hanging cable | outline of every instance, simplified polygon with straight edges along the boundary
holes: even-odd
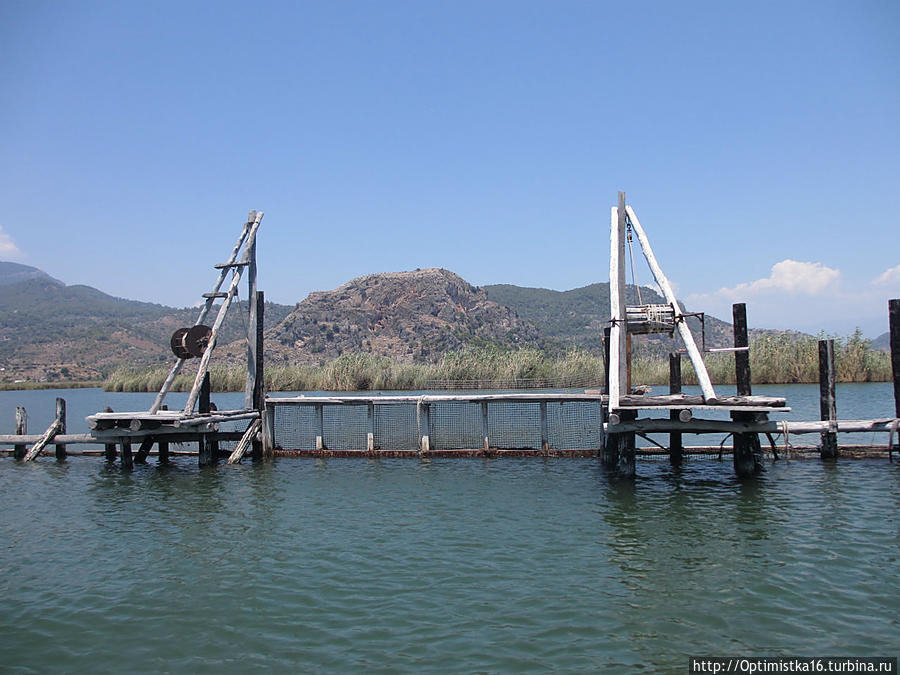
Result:
[[[632,226],[630,222],[626,220],[627,238],[631,267],[632,284],[635,288],[637,293],[639,305],[643,305],[642,297],[640,287],[636,284],[635,277],[635,266],[633,252],[633,243]]]

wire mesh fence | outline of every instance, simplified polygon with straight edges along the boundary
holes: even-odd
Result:
[[[277,400],[269,399],[276,449],[299,451],[326,450],[341,451],[361,451],[476,450],[481,449],[520,450],[599,450],[603,444],[604,410],[599,396],[580,394],[514,394],[506,396],[491,395],[466,397],[448,396],[303,397]]]

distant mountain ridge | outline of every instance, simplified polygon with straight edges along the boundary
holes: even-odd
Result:
[[[469,345],[493,345],[511,348],[527,346],[558,352],[576,346],[597,352],[602,348],[602,336],[609,319],[609,284],[599,283],[567,291],[520,287],[504,284],[477,288],[449,270],[434,268],[404,272],[363,275],[333,290],[314,292],[294,306],[266,303],[265,349],[267,362],[294,365],[322,363],[348,352],[369,352],[400,361],[437,361],[445,352]],[[38,269],[7,262],[0,269],[0,381],[100,379],[119,365],[146,366],[173,362],[168,342],[175,329],[195,323],[197,308],[178,308],[117,298],[87,286],[67,286]],[[231,310],[223,326],[215,361],[242,362],[245,356],[246,316]],[[732,338],[730,325],[713,317],[706,316],[706,346],[730,346]],[[635,338],[635,348],[642,353],[665,353],[679,346],[667,335]],[[663,299],[650,288],[639,289],[644,303],[663,303]],[[702,339],[699,319],[687,319],[699,343]],[[627,287],[628,304],[638,303],[637,288]]]
[[[45,272],[37,268],[17,263],[5,261],[0,261],[0,286],[14,284],[26,281],[37,280],[42,280],[49,281],[56,284],[64,285],[64,283],[52,277]]]

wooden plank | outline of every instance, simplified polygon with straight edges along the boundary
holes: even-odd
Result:
[[[324,406],[320,404],[315,407],[317,423],[316,449],[319,450],[323,450],[327,448],[324,436]]]
[[[250,423],[241,439],[227,460],[227,464],[231,465],[240,462],[247,449],[251,444],[256,435],[260,430],[261,426],[261,422],[258,418]]]
[[[249,315],[247,342],[247,377],[245,385],[245,407],[249,409],[260,408],[255,405],[254,396],[257,386],[257,367],[259,363],[258,357],[262,344],[259,340],[259,301],[257,283],[256,238],[248,246],[248,293]]]
[[[694,418],[687,422],[679,422],[662,418],[646,418],[632,421],[621,421],[615,425],[610,424],[616,434],[620,431],[631,431],[643,433],[664,433],[672,431],[680,431],[684,433],[737,433],[743,432],[779,434],[786,430],[790,435],[819,434],[835,425],[839,433],[889,433],[894,419],[815,421],[807,421],[797,422],[781,420],[749,421],[737,421],[728,419],[718,420],[710,420]]]
[[[674,308],[676,328],[684,344],[697,376],[704,398],[708,404],[714,404],[717,399],[704,362],[695,342],[676,297],[667,278],[663,272],[654,254],[647,237],[632,207],[625,206],[633,230],[638,237],[643,252],[656,282],[667,301]]]
[[[59,431],[60,419],[57,417],[50,425],[46,431],[41,436],[38,440],[28,451],[22,461],[29,462],[36,458]]]
[[[66,433],[66,400],[57,396],[56,401],[56,418],[58,422],[57,436]],[[55,454],[58,461],[66,460],[66,444],[55,440]]]
[[[263,431],[263,458],[269,459],[274,457],[275,447],[275,407],[266,405],[263,421],[264,422]]]
[[[251,210],[228,260],[229,267],[223,267],[215,284],[212,292],[218,292],[225,280],[230,269],[230,263],[234,263],[252,227],[257,222],[257,211]],[[150,408],[150,412],[154,413],[161,409],[164,399],[181,369],[185,361],[184,359],[177,359]],[[195,325],[199,325],[203,323],[213,305],[213,299],[209,297],[201,310]]]
[[[610,407],[618,407],[620,397],[628,394],[624,359],[626,348],[625,297],[625,273],[624,248],[625,226],[624,193],[619,192],[619,208],[615,207],[611,208],[610,249],[610,346],[609,369],[609,385]]]

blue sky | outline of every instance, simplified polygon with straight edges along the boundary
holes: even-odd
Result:
[[[266,211],[259,242],[260,286],[271,300],[289,304],[363,274],[438,266],[454,270],[473,284],[510,283],[563,290],[608,279],[609,208],[623,188],[650,238],[661,264],[690,308],[729,318],[732,301],[747,301],[750,326],[845,333],[859,325],[871,337],[887,330],[887,298],[900,297],[900,2],[828,2],[446,2],[56,2],[0,0],[0,258],[34,265],[67,282],[89,284],[114,295],[181,306],[194,304],[214,280],[213,264],[225,258],[249,208]],[[637,282],[652,283],[646,266],[638,265]]]

